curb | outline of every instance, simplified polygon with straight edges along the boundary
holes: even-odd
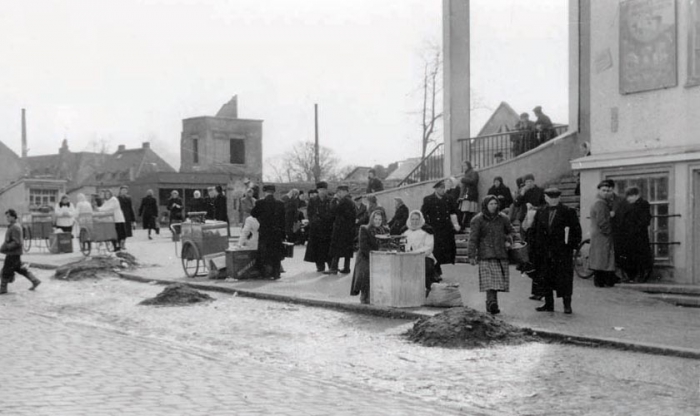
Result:
[[[311,299],[292,296],[263,293],[218,286],[204,283],[181,283],[196,289],[237,295],[250,298],[310,306],[394,319],[413,320],[431,316],[408,310],[399,310],[392,308],[358,304],[349,304],[337,302]],[[597,337],[591,337],[527,327],[520,327],[527,333],[544,339],[578,346],[597,347],[603,347],[650,354],[683,358],[700,359],[700,350],[637,342],[622,341],[617,339]],[[117,273],[122,279],[136,282],[145,283],[155,282],[162,285],[167,285],[176,283],[168,280],[152,279],[127,273]]]

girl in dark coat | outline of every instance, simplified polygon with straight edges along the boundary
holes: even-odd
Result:
[[[513,203],[513,199],[511,191],[507,186],[503,184],[503,180],[501,176],[494,177],[493,185],[488,191],[488,195],[493,195],[497,197],[500,205],[499,210],[502,211],[509,207]]]
[[[151,234],[151,230],[155,230],[157,235],[159,232],[159,228],[157,225],[158,209],[156,200],[153,196],[153,191],[149,189],[146,196],[142,199],[141,204],[139,210],[139,215],[142,219],[144,229],[148,230],[148,238],[152,240]]]
[[[653,267],[653,256],[651,250],[649,235],[649,228],[651,220],[650,204],[640,196],[640,189],[634,186],[627,189],[625,193],[628,204],[620,219],[621,231],[624,237],[621,244],[615,246],[615,250],[620,252],[620,265],[626,274],[628,279],[632,281],[636,280],[645,281]]]
[[[388,235],[389,229],[384,225],[385,219],[380,211],[374,211],[370,216],[369,224],[360,227],[359,238],[359,249],[356,256],[354,273],[351,288],[351,296],[361,294],[361,303],[365,304],[369,304],[370,278],[370,252],[378,250],[379,246],[376,235]]]

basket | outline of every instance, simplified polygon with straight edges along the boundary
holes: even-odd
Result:
[[[508,250],[509,260],[514,263],[520,264],[529,262],[529,256],[528,251],[529,251],[527,243],[523,242],[521,243],[516,243]]]

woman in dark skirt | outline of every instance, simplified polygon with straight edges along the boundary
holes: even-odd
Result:
[[[370,278],[370,252],[375,251],[379,249],[377,235],[389,235],[389,229],[384,225],[386,221],[382,211],[375,211],[371,213],[368,225],[361,225],[359,233],[359,249],[356,256],[355,265],[351,287],[351,296],[361,295],[361,303],[365,304],[369,304]]]
[[[156,234],[159,234],[159,228],[157,224],[158,211],[157,202],[153,195],[153,191],[149,189],[146,196],[142,199],[139,211],[139,216],[141,216],[144,229],[148,230],[148,238],[152,240],[151,231],[155,230]]]
[[[125,248],[125,239],[132,236],[133,236],[132,229],[135,222],[135,215],[133,207],[131,198],[128,194],[128,187],[124,185],[120,187],[118,199],[120,204],[120,207],[124,216],[125,238],[121,243],[121,247]]]

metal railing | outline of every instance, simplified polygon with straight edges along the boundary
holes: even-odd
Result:
[[[440,143],[430,152],[421,161],[397,186],[402,186],[432,180],[439,179],[444,176],[444,143]]]
[[[511,159],[536,147],[566,132],[569,126],[565,125],[555,125],[553,128],[554,132],[550,137],[545,139],[543,134],[539,132],[531,132],[525,133],[521,131],[514,131],[494,134],[458,140],[460,144],[459,148],[461,161],[469,160],[475,169],[481,169]]]

